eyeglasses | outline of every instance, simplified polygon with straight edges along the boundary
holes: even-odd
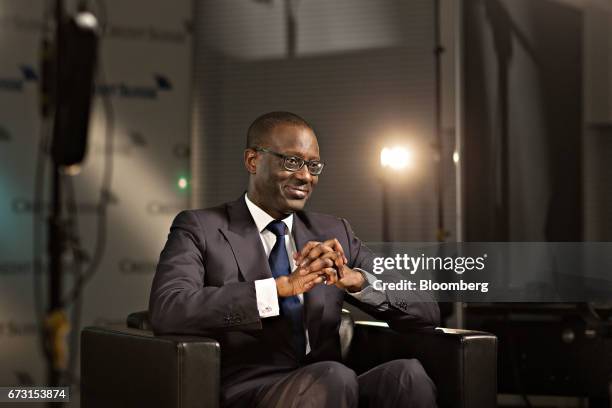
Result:
[[[268,149],[259,147],[255,147],[254,150],[261,152],[269,153],[283,159],[283,166],[287,171],[294,172],[298,171],[305,165],[311,175],[317,176],[321,174],[325,163],[321,161],[317,160],[306,160],[300,157],[296,156],[285,155]]]

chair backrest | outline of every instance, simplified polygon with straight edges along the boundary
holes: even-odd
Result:
[[[348,355],[354,332],[354,321],[349,311],[345,309],[342,309],[339,331],[342,359],[345,360]],[[151,331],[152,329],[149,318],[149,311],[140,311],[129,314],[127,318],[127,326],[131,328]]]

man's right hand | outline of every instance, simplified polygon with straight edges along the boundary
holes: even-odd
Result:
[[[323,283],[325,275],[335,274],[335,270],[332,268],[327,268],[314,272],[310,272],[308,268],[298,267],[289,275],[279,277],[275,279],[278,295],[281,297],[286,297],[293,296],[307,292],[317,284]]]

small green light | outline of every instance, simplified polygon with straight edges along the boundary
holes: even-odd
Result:
[[[180,177],[177,184],[178,184],[178,187],[183,190],[187,188],[188,184],[188,182],[186,178],[184,177]]]

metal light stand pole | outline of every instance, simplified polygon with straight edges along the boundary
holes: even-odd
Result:
[[[445,241],[448,233],[445,229],[444,220],[443,173],[443,164],[442,155],[443,151],[442,120],[441,113],[442,115],[441,78],[441,54],[445,51],[440,42],[440,15],[440,0],[434,0],[434,45],[435,67],[435,109],[434,113],[435,117],[435,152],[437,164],[437,234],[436,232],[437,241],[441,243]]]
[[[383,174],[381,178],[382,196],[382,242],[391,242],[390,221],[391,212],[390,205],[390,184],[389,180],[388,169],[383,169]]]
[[[48,294],[48,307],[44,321],[45,331],[45,351],[47,362],[47,374],[48,386],[60,386],[62,371],[62,359],[64,350],[62,346],[63,331],[67,328],[67,321],[63,312],[63,307],[61,298],[62,290],[62,274],[63,270],[62,259],[64,248],[64,232],[62,216],[62,192],[60,167],[53,159],[52,168],[51,200],[52,204],[48,222],[48,242],[47,246],[49,259]],[[62,51],[60,47],[63,42],[61,26],[64,18],[63,5],[63,0],[56,0],[55,5],[56,34],[55,43],[55,72],[56,80],[53,97],[56,103],[59,99],[60,89],[59,67]],[[61,406],[61,403],[49,403],[49,406],[56,407]]]
[[[437,167],[436,175],[437,215],[437,225],[436,238],[439,245],[443,244],[448,236],[448,232],[445,227],[444,206],[444,171],[443,148],[442,119],[441,58],[445,50],[441,43],[440,26],[440,0],[434,0],[433,10],[434,34],[434,42],[435,102],[434,112],[435,130],[435,140],[434,144],[435,156]],[[464,326],[463,310],[463,306],[462,302],[440,302],[441,312],[451,315],[454,311],[457,322],[456,325],[461,328]]]

